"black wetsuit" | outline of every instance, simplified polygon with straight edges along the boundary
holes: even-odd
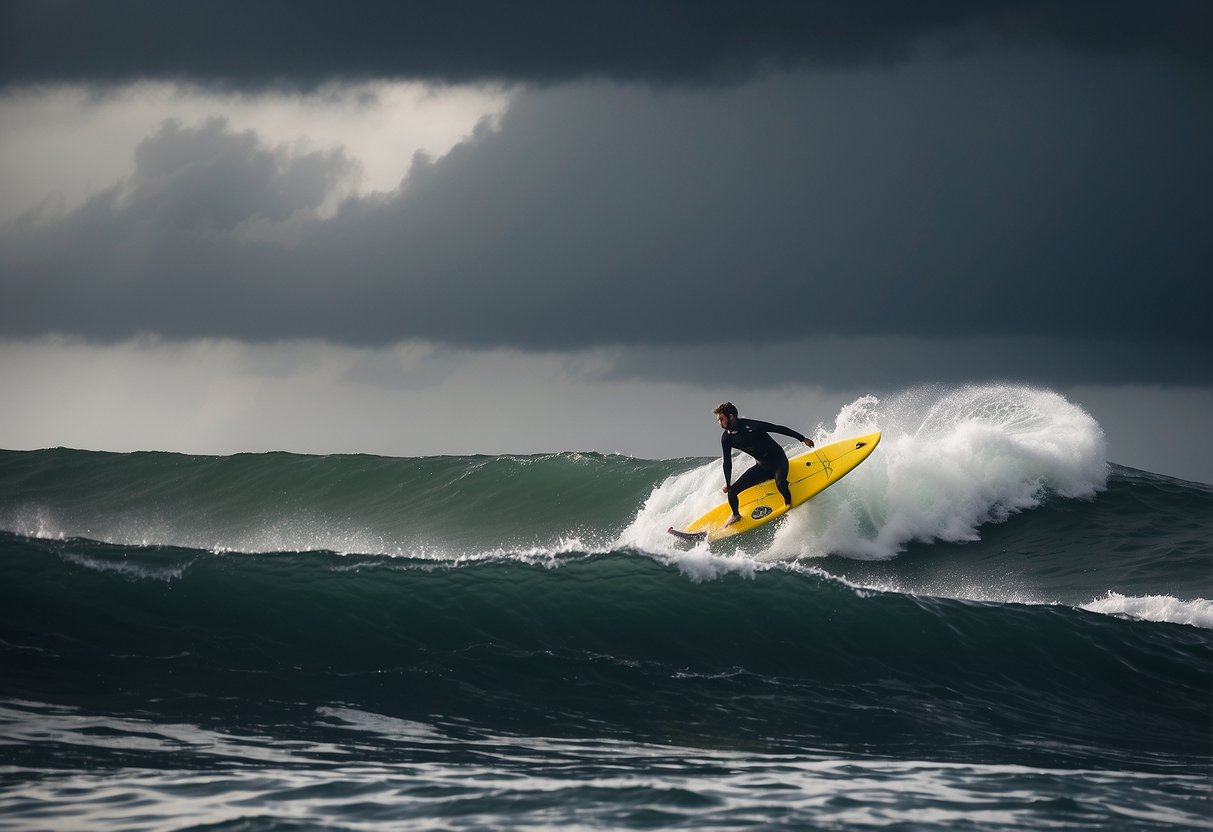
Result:
[[[737,418],[735,431],[725,430],[721,438],[724,474],[728,490],[728,501],[733,513],[738,514],[738,495],[747,488],[769,479],[774,479],[779,492],[787,503],[791,504],[791,494],[788,479],[789,463],[783,448],[767,434],[775,433],[792,437],[802,441],[806,438],[798,432],[789,428],[756,420]],[[732,449],[740,450],[756,459],[756,464],[741,475],[735,483],[730,483],[732,468]]]

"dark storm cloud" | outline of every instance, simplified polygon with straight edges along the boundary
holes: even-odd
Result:
[[[327,81],[389,77],[453,82],[486,81],[555,82],[584,78],[691,83],[736,80],[768,67],[844,66],[904,59],[933,37],[946,49],[963,50],[990,43],[1041,44],[1112,54],[1145,52],[1209,67],[1213,9],[1205,0],[1067,0],[1000,0],[982,3],[969,0],[854,0],[850,2],[693,0],[574,3],[564,0],[403,2],[399,0],[338,4],[323,0],[215,0],[189,3],[154,0],[63,1],[5,0],[0,6],[0,85],[67,82],[117,83],[146,78],[171,79],[243,88],[279,85],[310,87]]]
[[[1208,353],[1213,163],[1207,149],[1213,118],[1208,83],[1143,60],[1099,61],[1022,55],[883,71],[780,76],[729,88],[656,92],[633,86],[574,85],[531,92],[518,97],[496,130],[485,128],[437,162],[419,158],[397,194],[348,201],[328,220],[312,213],[352,169],[342,154],[289,155],[214,122],[193,130],[170,124],[139,148],[135,175],[66,216],[25,220],[0,231],[0,333],[19,336],[58,331],[116,340],[146,330],[171,337],[230,336],[246,340],[309,337],[359,345],[417,338],[464,346],[563,349],[610,345],[774,344],[773,359],[794,364],[799,356],[778,351],[787,339],[880,337],[933,340],[946,346],[903,353],[928,363],[987,338],[984,355],[953,356],[959,365],[985,364],[985,375],[1020,375],[1031,362],[1013,342],[1116,343],[1121,349],[1027,350],[1047,370],[1075,380],[1209,378],[1208,364],[1183,358]],[[923,365],[922,378],[942,375]]]
[[[68,215],[22,219],[0,230],[0,281],[6,301],[0,316],[0,329],[26,335],[52,330],[114,339],[138,332],[162,332],[179,335],[244,334],[256,339],[262,317],[279,318],[273,296],[282,289],[282,271],[294,272],[296,254],[282,244],[282,235],[302,215],[311,216],[333,190],[358,172],[358,167],[340,152],[294,154],[265,147],[252,132],[231,132],[222,119],[212,119],[201,127],[186,129],[171,121],[137,148],[135,173],[119,185],[106,189]],[[276,322],[265,329],[269,336],[279,327]]]
[[[185,129],[176,121],[166,122],[155,137],[140,144],[135,155],[135,173],[122,186],[92,203],[92,210],[110,214],[109,222],[117,221],[149,229],[205,229],[212,234],[228,233],[251,218],[278,224],[300,212],[317,209],[333,189],[356,174],[358,167],[340,152],[294,154],[265,147],[252,131],[230,132],[221,118],[212,118],[201,128]],[[120,193],[120,207],[109,200]]]

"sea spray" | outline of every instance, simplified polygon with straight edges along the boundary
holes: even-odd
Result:
[[[807,511],[790,514],[769,550],[774,557],[819,556],[834,553],[866,558],[892,558],[911,541],[976,541],[982,524],[1005,521],[1011,515],[1037,506],[1049,494],[1088,500],[1105,487],[1108,471],[1104,433],[1092,416],[1056,393],[1026,387],[987,385],[957,389],[923,388],[896,395],[884,403],[868,396],[843,409],[828,440],[881,426],[884,436],[876,454],[838,486],[807,506]]]

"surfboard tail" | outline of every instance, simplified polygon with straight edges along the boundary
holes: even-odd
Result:
[[[699,542],[705,540],[708,535],[708,531],[702,531],[693,533],[677,530],[670,526],[667,530],[669,534],[673,535],[681,540],[689,542]]]

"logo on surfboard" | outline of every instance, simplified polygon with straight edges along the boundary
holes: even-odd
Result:
[[[764,505],[760,505],[753,510],[751,514],[751,518],[757,520],[765,517],[772,513],[773,509],[771,507]]]

